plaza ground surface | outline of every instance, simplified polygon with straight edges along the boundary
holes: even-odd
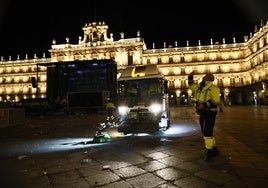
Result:
[[[52,115],[27,117],[24,125],[0,128],[1,187],[79,187],[135,187],[139,188],[144,187],[180,187],[184,188],[197,187],[253,188],[266,187],[268,180],[268,105],[264,106],[226,106],[223,112],[218,112],[215,130],[215,135],[220,155],[214,158],[212,162],[207,163],[203,160],[206,152],[198,122],[198,117],[191,106],[181,106],[171,107],[171,126],[169,130],[163,133],[148,135],[139,134],[139,135],[116,136],[116,131],[111,139],[103,143],[92,143],[98,124],[105,119],[105,114],[92,114],[64,116],[60,114]]]

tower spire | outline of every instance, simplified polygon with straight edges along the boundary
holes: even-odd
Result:
[[[96,0],[94,0],[94,20],[96,23],[97,19],[97,4]]]

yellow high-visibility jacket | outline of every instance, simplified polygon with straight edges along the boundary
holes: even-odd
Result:
[[[127,93],[135,95],[137,94],[137,89],[133,87],[127,89]]]
[[[161,89],[159,84],[153,83],[155,84],[151,84],[148,89],[148,94],[159,93],[161,93]]]
[[[194,99],[196,103],[205,103],[203,104],[207,107],[205,108],[216,108],[220,103],[220,89],[215,85],[214,85],[212,81],[207,81],[203,87],[201,83],[200,84],[196,84],[194,83],[189,86],[189,89],[191,89],[193,93]]]
[[[116,108],[114,104],[115,103],[109,102],[106,103],[106,107],[107,111],[109,109],[115,109]]]

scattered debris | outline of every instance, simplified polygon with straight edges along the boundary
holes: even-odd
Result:
[[[17,158],[20,160],[21,160],[26,157],[28,157],[26,155],[22,155]]]
[[[92,161],[93,160],[87,158],[82,160],[83,163],[87,163]]]
[[[171,142],[172,140],[164,138],[161,138],[160,141],[162,141]]]
[[[105,170],[110,169],[112,167],[109,165],[104,165],[102,169]]]

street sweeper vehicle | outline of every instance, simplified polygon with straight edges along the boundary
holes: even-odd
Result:
[[[118,87],[118,104],[117,104],[119,120],[118,123],[118,131],[124,134],[151,133],[155,133],[160,131],[164,131],[168,129],[170,125],[170,114],[168,100],[168,94],[167,81],[162,75],[159,71],[156,65],[146,65],[142,66],[140,65],[138,66],[129,66],[123,71],[118,79],[117,85]]]
[[[170,113],[168,101],[168,90],[167,81],[159,71],[156,65],[148,65],[144,66],[138,65],[140,66],[129,66],[123,71],[117,80],[117,98],[116,103],[117,109],[114,116],[107,116],[107,119],[99,124],[94,137],[93,142],[99,143],[101,142],[105,142],[115,137],[120,137],[128,134],[149,133],[161,133],[169,128],[170,124]]]

